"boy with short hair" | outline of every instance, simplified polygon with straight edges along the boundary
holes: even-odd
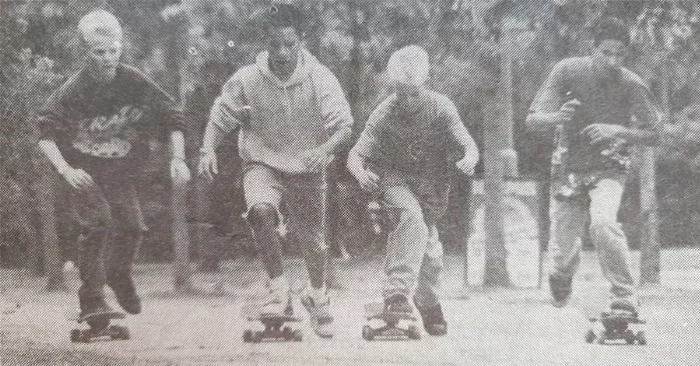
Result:
[[[617,218],[628,168],[629,154],[626,144],[656,145],[659,141],[661,116],[660,110],[651,92],[639,76],[621,65],[630,41],[629,31],[622,21],[604,18],[594,30],[594,49],[591,56],[567,58],[556,64],[533,101],[527,120],[529,128],[544,129],[561,126],[563,144],[566,148],[564,159],[564,179],[551,178],[555,193],[551,200],[551,246],[554,264],[549,276],[553,306],[564,307],[570,298],[573,277],[579,264],[581,245],[578,239],[583,233],[585,223],[590,219],[590,236],[596,248],[604,275],[611,284],[611,308],[637,311],[636,289],[629,261],[629,252],[625,235]]]
[[[324,171],[336,153],[340,152],[351,138],[352,118],[349,105],[337,80],[331,72],[302,47],[304,32],[302,14],[292,5],[280,4],[271,6],[265,14],[265,31],[268,50],[258,55],[255,63],[239,69],[224,86],[212,109],[202,145],[199,172],[209,177],[217,173],[216,148],[226,134],[240,127],[239,152],[244,162],[243,189],[248,210],[246,217],[250,225],[268,277],[268,295],[260,311],[261,315],[288,315],[293,313],[289,283],[284,274],[282,248],[279,235],[284,233],[286,220],[281,211],[282,205],[286,210],[286,215],[300,242],[307,267],[310,283],[301,299],[311,316],[312,327],[319,336],[326,338],[333,336],[333,321],[325,278],[329,255],[325,237],[325,206],[326,184]]]
[[[439,278],[442,267],[442,246],[439,240],[436,224],[447,208],[449,190],[450,158],[455,151],[462,157],[455,165],[463,174],[472,175],[480,155],[472,138],[463,124],[455,106],[446,96],[427,89],[425,85],[429,77],[429,58],[425,50],[417,46],[407,46],[397,51],[390,57],[387,68],[395,93],[386,98],[372,113],[357,143],[349,153],[347,166],[362,188],[376,195],[388,213],[392,226],[387,243],[383,287],[385,312],[411,313],[413,309],[407,298],[412,295],[413,302],[421,315],[425,330],[432,335],[445,335],[447,326],[438,296]],[[459,149],[452,151],[450,142],[456,143]]]
[[[39,146],[55,168],[71,187],[70,201],[83,232],[83,239],[79,242],[80,251],[79,269],[82,284],[78,292],[81,317],[92,314],[113,312],[104,300],[103,287],[105,283],[112,288],[119,304],[128,314],[141,313],[141,304],[131,274],[134,251],[142,237],[143,218],[134,188],[134,178],[138,173],[139,163],[146,159],[148,136],[164,137],[168,132],[172,149],[171,174],[174,184],[185,184],[191,177],[185,161],[182,117],[173,99],[138,70],[120,62],[122,47],[122,29],[118,20],[107,11],[97,10],[85,15],[77,25],[87,54],[85,67],[56,90],[39,113],[38,122],[41,134]]]

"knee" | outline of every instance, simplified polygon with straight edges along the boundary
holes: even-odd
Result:
[[[591,222],[589,228],[592,233],[597,233],[603,231],[612,229],[617,228],[619,224],[616,219],[612,218],[602,217],[592,217]]]
[[[278,220],[277,211],[271,204],[265,203],[257,203],[252,206],[249,210],[247,214],[246,218],[248,222],[252,228],[271,227],[276,227]]]
[[[414,229],[419,229],[425,233],[425,235],[428,235],[428,229],[426,225],[422,211],[418,209],[407,209],[402,212],[400,216],[400,226],[408,227]]]

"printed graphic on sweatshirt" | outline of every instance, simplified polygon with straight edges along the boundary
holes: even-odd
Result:
[[[73,147],[82,153],[95,157],[112,158],[121,158],[126,156],[132,148],[132,143],[137,137],[137,132],[134,128],[144,114],[144,110],[134,106],[123,106],[116,114],[105,116],[99,116],[86,119],[79,121],[79,130],[76,137],[73,141]]]

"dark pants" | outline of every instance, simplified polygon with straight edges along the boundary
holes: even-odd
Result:
[[[116,291],[121,287],[122,282],[131,281],[131,270],[135,250],[142,239],[144,226],[143,217],[133,183],[134,166],[125,162],[94,158],[81,167],[93,178],[95,185],[81,190],[71,189],[71,203],[82,233],[79,245],[79,268],[82,285],[79,291],[82,306],[85,302],[103,298],[103,287],[105,282]]]

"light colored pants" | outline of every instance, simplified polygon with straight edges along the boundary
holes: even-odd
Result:
[[[621,226],[617,219],[618,210],[621,202],[625,181],[625,174],[616,172],[605,172],[599,174],[600,180],[593,189],[589,190],[590,205],[577,201],[558,201],[552,197],[550,206],[551,228],[550,248],[553,254],[553,262],[552,275],[564,277],[572,277],[575,273],[580,261],[581,242],[579,238],[583,235],[586,223],[590,217],[590,235],[597,251],[603,274],[611,284],[611,298],[634,298],[636,294],[636,289],[629,262],[629,251],[626,238]],[[556,185],[561,186],[562,182],[555,182]]]
[[[383,284],[383,297],[387,298],[395,294],[401,294],[409,298],[414,291],[414,298],[419,308],[431,307],[439,303],[438,291],[440,284],[440,275],[443,265],[442,257],[443,252],[436,227],[434,223],[426,224],[422,207],[416,195],[406,184],[387,188],[383,195],[383,203],[386,208],[393,229],[388,236],[385,263],[385,276]]]

